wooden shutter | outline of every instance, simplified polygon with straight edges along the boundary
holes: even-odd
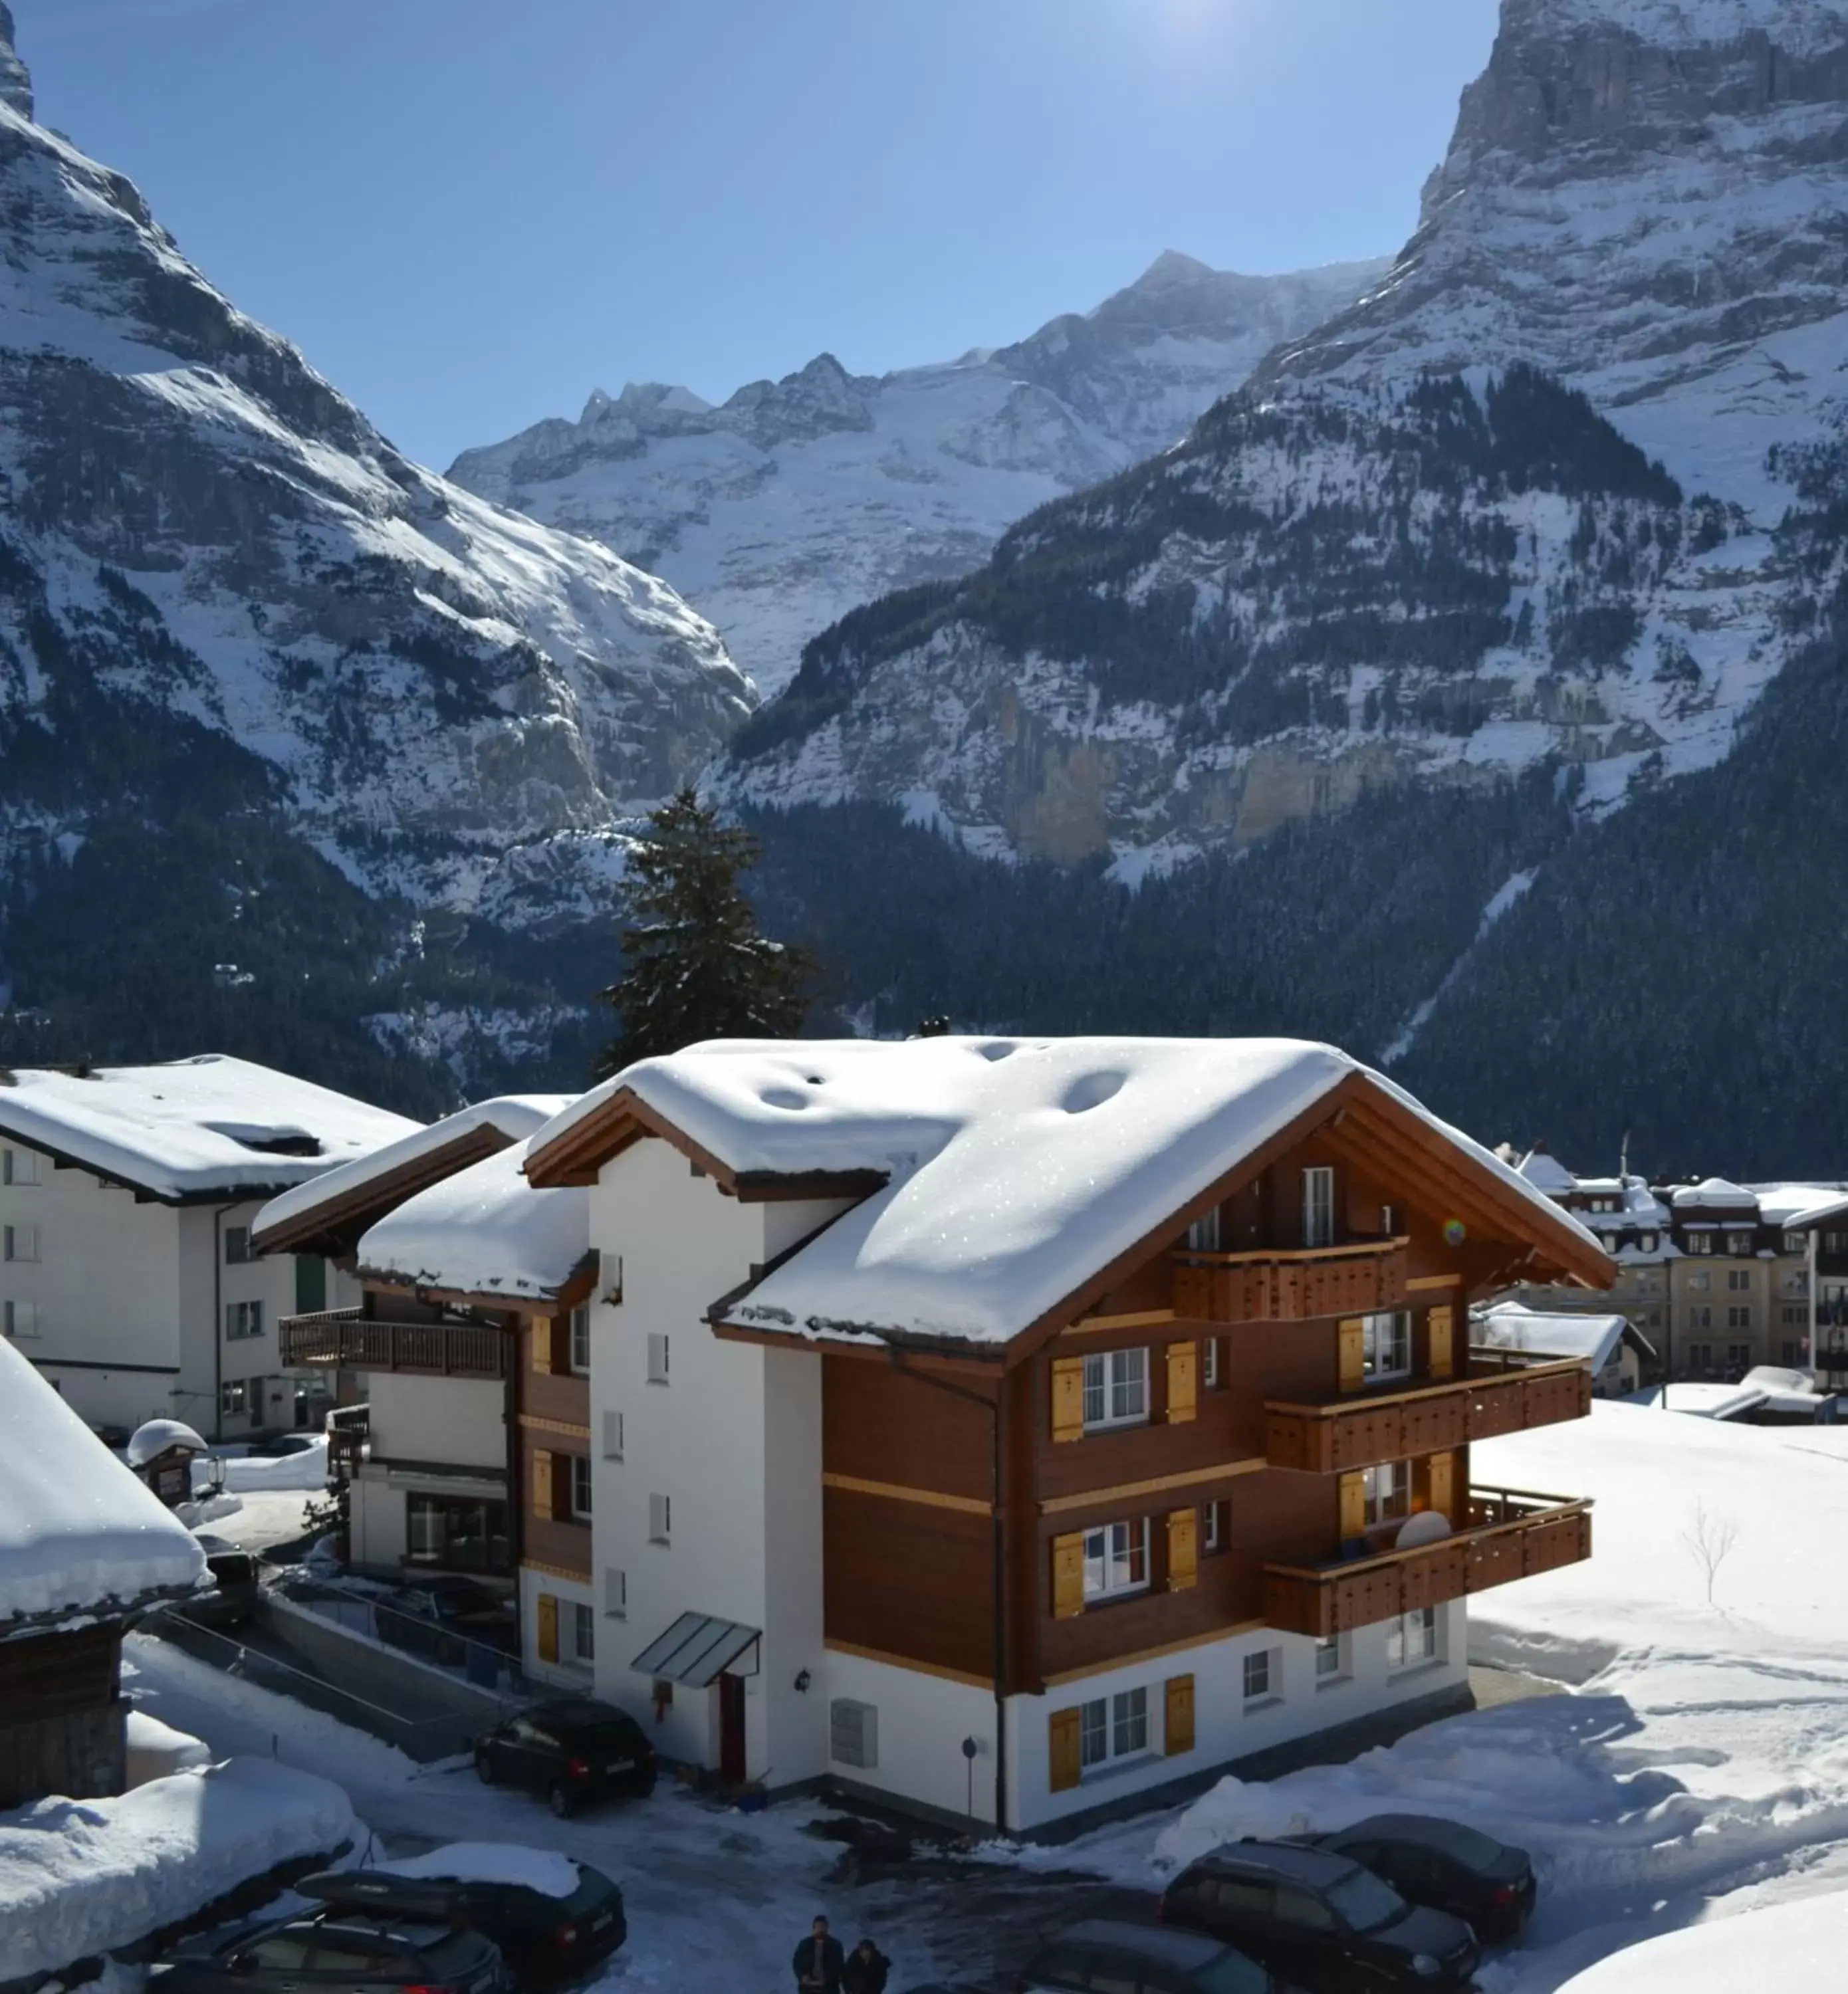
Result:
[[[1049,1718],[1049,1786],[1051,1791],[1057,1792],[1075,1789],[1082,1783],[1082,1719],[1080,1709],[1073,1707],[1051,1712]]]
[[[1081,1440],[1084,1433],[1084,1358],[1079,1357],[1054,1358],[1051,1366],[1052,1396],[1052,1438],[1056,1443]]]
[[[1455,1521],[1455,1457],[1453,1452],[1442,1451],[1430,1456],[1418,1465],[1416,1477],[1421,1506]]]
[[[553,1368],[552,1345],[553,1318],[541,1316],[533,1318],[532,1370],[537,1372],[550,1373]]]
[[[1076,1533],[1058,1537],[1053,1540],[1053,1611],[1054,1618],[1075,1617],[1084,1612],[1084,1533]]]
[[[1339,1483],[1339,1536],[1343,1541],[1363,1534],[1365,1528],[1365,1478],[1359,1472],[1341,1475]]]
[[[1339,1389],[1344,1393],[1359,1389],[1365,1381],[1365,1319],[1357,1317],[1342,1320],[1339,1324]]]
[[[1198,1528],[1197,1509],[1192,1506],[1171,1512],[1167,1517],[1168,1590],[1189,1589],[1197,1585],[1198,1565]]]
[[[537,1598],[537,1653],[540,1660],[556,1663],[559,1660],[559,1602],[555,1596],[543,1592]]]
[[[1432,1306],[1428,1315],[1430,1375],[1434,1378],[1449,1378],[1454,1374],[1454,1312],[1452,1305]]]
[[[1170,1344],[1167,1348],[1167,1420],[1173,1424],[1191,1421],[1197,1417],[1198,1360],[1198,1345],[1188,1341]]]
[[[1195,1745],[1195,1677],[1190,1674],[1167,1679],[1165,1687],[1164,1755],[1174,1756],[1191,1751]]]
[[[533,1513],[537,1517],[550,1518],[556,1515],[553,1453],[547,1450],[535,1448],[533,1456]]]

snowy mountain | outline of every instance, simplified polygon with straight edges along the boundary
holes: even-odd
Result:
[[[629,384],[617,398],[593,392],[578,421],[556,419],[458,457],[448,475],[470,491],[602,543],[667,577],[712,618],[743,666],[768,693],[788,683],[806,642],[857,605],[897,588],[960,577],[982,563],[1006,527],[1040,504],[1108,477],[1173,444],[1209,405],[1243,382],[1264,355],[1347,306],[1389,267],[1383,260],[1265,278],[1223,272],[1172,252],[1089,314],[1061,317],[1018,344],[876,377],[852,376],[828,353],[781,381],[753,382],[716,408],[685,388]]]

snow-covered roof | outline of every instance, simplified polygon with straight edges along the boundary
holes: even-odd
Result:
[[[358,1269],[366,1277],[463,1293],[540,1300],[552,1299],[567,1285],[588,1248],[588,1193],[580,1187],[535,1188],[523,1175],[523,1152],[516,1146],[505,1149],[415,1194],[362,1235],[358,1250]]]
[[[403,1173],[415,1177],[417,1168],[478,1136],[519,1144],[568,1105],[574,1097],[558,1094],[499,1096],[476,1103],[425,1127],[407,1124],[408,1132],[276,1197],[262,1208],[252,1228],[261,1245],[265,1235],[300,1225],[364,1194]]]
[[[1780,1184],[1752,1186],[1764,1221],[1769,1225],[1797,1230],[1815,1221],[1835,1216],[1848,1208],[1848,1187],[1840,1184]]]
[[[1521,1176],[1535,1189],[1548,1195],[1555,1197],[1568,1194],[1579,1187],[1577,1178],[1545,1149],[1537,1148],[1531,1150],[1517,1167]]]
[[[200,1455],[208,1452],[207,1444],[193,1427],[173,1419],[157,1419],[145,1422],[133,1431],[125,1451],[129,1466],[140,1468],[172,1449],[183,1448]]]
[[[553,1898],[569,1898],[582,1886],[583,1879],[575,1861],[558,1852],[515,1844],[477,1842],[447,1844],[419,1855],[396,1858],[373,1866],[380,1872],[416,1878],[518,1884]]]
[[[0,1341],[0,1636],[11,1622],[127,1608],[152,1595],[190,1590],[205,1570],[204,1554],[194,1537],[140,1480],[108,1450],[54,1389],[11,1344]]]
[[[407,1119],[260,1064],[227,1056],[205,1054],[170,1064],[92,1069],[83,1075],[53,1069],[15,1069],[0,1074],[0,1133],[170,1203],[243,1193],[253,1196],[305,1180],[410,1132],[419,1126]]]
[[[1532,1310],[1517,1303],[1507,1302],[1493,1305],[1472,1320],[1472,1341],[1491,1348],[1514,1350],[1562,1360],[1575,1359],[1586,1362],[1595,1374],[1615,1360],[1630,1324],[1622,1314],[1551,1314]]]
[[[1603,1264],[1589,1233],[1486,1149],[1436,1119],[1397,1085],[1329,1046],[1284,1040],[945,1037],[902,1041],[713,1042],[633,1066],[592,1091],[532,1139],[527,1155],[542,1170],[569,1153],[571,1132],[625,1096],[731,1171],[797,1177],[859,1171],[890,1179],[764,1278],[727,1313],[736,1324],[827,1336],[886,1332],[983,1342],[1006,1341],[1038,1320],[1347,1081],[1366,1082],[1356,1108],[1412,1117],[1529,1215],[1536,1235]]]
[[[1764,1406],[1767,1394],[1758,1387],[1703,1381],[1676,1381],[1668,1386],[1655,1385],[1625,1396],[1624,1403],[1663,1410],[1665,1393],[1667,1410],[1701,1418],[1724,1420],[1738,1418]]]
[[[1711,1177],[1697,1184],[1676,1188],[1671,1194],[1671,1202],[1676,1211],[1702,1208],[1739,1209],[1755,1212],[1757,1201],[1754,1194],[1743,1187],[1721,1178]]]

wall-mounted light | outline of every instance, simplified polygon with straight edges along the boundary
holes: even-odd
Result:
[[[794,1687],[797,1693],[805,1693],[809,1688],[812,1680],[810,1672],[805,1668],[799,1671],[794,1679]]]

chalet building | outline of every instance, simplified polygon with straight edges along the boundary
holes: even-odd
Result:
[[[570,1306],[562,1293],[585,1256],[584,1194],[537,1193],[519,1170],[524,1141],[567,1104],[567,1097],[519,1095],[480,1102],[269,1204],[259,1217],[254,1237],[262,1251],[314,1251],[325,1256],[359,1284],[360,1300],[346,1307],[297,1314],[281,1325],[286,1358],[341,1381],[331,1432],[332,1464],[349,1482],[349,1559],[362,1572],[396,1579],[420,1571],[462,1571],[513,1585],[516,1567],[514,1506],[519,1431],[515,1393],[521,1328],[537,1311]]]
[[[267,1261],[252,1246],[252,1225],[265,1200],[403,1136],[418,1125],[331,1091],[240,1059],[209,1055],[147,1067],[0,1071],[0,1330],[91,1425],[130,1431],[151,1419],[175,1418],[214,1439],[311,1423],[318,1414],[318,1377],[292,1370],[279,1355],[276,1324],[284,1314],[341,1298],[324,1259],[309,1251]]]
[[[965,1818],[972,1752],[975,1812],[1013,1830],[1044,1828],[1385,1711],[1411,1720],[1464,1694],[1469,1594],[1589,1555],[1587,1503],[1476,1487],[1469,1466],[1474,1440],[1585,1413],[1592,1385],[1582,1364],[1473,1364],[1467,1307],[1517,1273],[1603,1287],[1614,1270],[1592,1234],[1512,1170],[1335,1050],[1293,1041],[937,1039],[894,1043],[714,1043],[633,1067],[584,1097],[532,1139],[525,1170],[535,1187],[583,1187],[598,1273],[584,1318],[588,1415],[559,1421],[589,1496],[589,1573],[568,1582],[530,1565],[529,1643],[567,1618],[599,1694],[653,1715],[663,1751],[734,1780],[825,1783],[926,1812]],[[557,1529],[558,1452],[532,1427],[521,1476],[526,1531]]]
[[[113,1457],[49,1382],[15,1348],[0,1345],[0,1811],[16,1808],[53,1794],[79,1798],[119,1793],[125,1783],[125,1704],[118,1687],[123,1628],[137,1612],[210,1584],[201,1545],[131,1471]]]
[[[1470,1340],[1473,1359],[1479,1364],[1577,1362],[1592,1377],[1594,1397],[1625,1397],[1641,1388],[1644,1366],[1654,1367],[1657,1354],[1627,1317],[1618,1314],[1540,1313],[1516,1302],[1503,1302],[1471,1311]]]

